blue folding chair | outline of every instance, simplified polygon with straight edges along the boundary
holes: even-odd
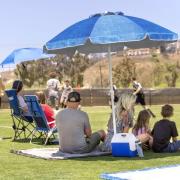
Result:
[[[20,108],[16,90],[12,89],[10,90],[5,90],[5,92],[8,98],[11,112],[11,116],[13,121],[13,123],[12,127],[14,131],[14,136],[13,140],[22,139],[22,137],[26,139],[28,139],[31,135],[33,131],[32,130],[34,129],[33,120],[31,116],[25,116],[23,113],[22,109]]]
[[[41,134],[40,138],[41,137],[43,136],[45,138],[45,142],[44,144],[46,145],[50,137],[53,136],[54,139],[55,137],[54,133],[58,132],[57,131],[57,128],[50,128],[48,124],[48,122],[43,110],[42,109],[41,105],[39,104],[37,96],[33,95],[25,95],[25,100],[28,105],[28,107],[32,116],[36,126],[33,131],[31,141],[29,142],[32,142],[33,137],[35,133],[36,132],[40,132]]]

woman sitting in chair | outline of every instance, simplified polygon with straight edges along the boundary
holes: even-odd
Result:
[[[47,119],[49,127],[51,128],[55,128],[55,118],[54,120],[55,115],[54,111],[50,106],[45,103],[46,102],[46,98],[44,92],[40,91],[35,94],[37,95],[40,105],[41,103],[41,106]]]
[[[33,121],[32,117],[28,109],[28,107],[25,101],[24,100],[23,96],[21,94],[23,88],[23,84],[21,80],[16,80],[13,82],[12,89],[15,89],[17,93],[18,103],[19,101],[19,106],[23,113],[23,115],[27,120],[31,122],[32,121]]]

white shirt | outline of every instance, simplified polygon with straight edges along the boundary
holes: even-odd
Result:
[[[58,95],[58,90],[60,90],[60,83],[58,79],[52,78],[53,79],[49,79],[47,82],[47,88],[49,92],[48,91],[49,96],[53,96],[57,97]]]
[[[138,88],[142,89],[142,86],[139,82],[135,81],[133,83],[133,87],[136,91]]]
[[[27,107],[27,105],[22,96],[18,95],[17,96],[19,102],[19,106],[22,108]]]
[[[68,86],[64,85],[62,95],[62,97],[67,98],[69,94],[69,93],[73,91],[72,87],[70,85]]]
[[[26,107],[28,110],[28,107],[25,101],[24,102],[24,98],[20,95],[17,95],[17,96],[19,103],[20,108],[22,108],[22,109]],[[24,116],[31,116],[30,112],[29,111],[27,112],[23,112]]]

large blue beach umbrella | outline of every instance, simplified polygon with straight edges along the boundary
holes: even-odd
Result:
[[[49,41],[44,45],[44,51],[48,53],[54,53],[65,54],[70,56],[74,54],[76,51],[87,54],[92,53],[101,53],[108,52],[109,68],[109,74],[111,97],[112,104],[113,124],[114,132],[116,135],[116,128],[114,107],[113,94],[112,71],[112,67],[111,52],[115,52],[121,50],[125,47],[132,48],[145,48],[158,47],[167,43],[176,42],[178,37],[177,34],[163,27],[149,21],[139,18],[125,15],[121,12],[114,13],[110,12],[100,14],[96,14],[88,18],[76,23],[69,27]]]
[[[22,62],[34,60],[48,58],[55,56],[53,55],[43,53],[43,50],[39,48],[20,48],[22,49],[17,49],[15,50],[2,61],[0,65],[3,67],[4,65],[13,64],[18,64]]]

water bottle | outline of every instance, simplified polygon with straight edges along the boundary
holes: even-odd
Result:
[[[144,157],[143,150],[142,149],[142,145],[140,141],[141,140],[138,140],[134,143],[136,143],[136,147],[138,156],[140,157]]]

